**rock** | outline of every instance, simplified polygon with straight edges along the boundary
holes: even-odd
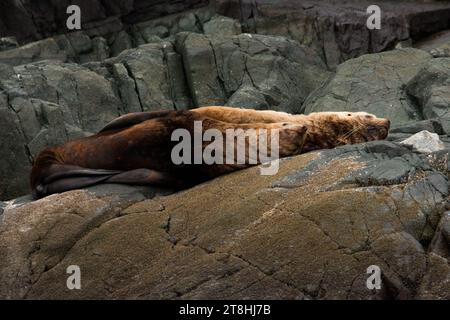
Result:
[[[431,119],[427,120],[417,121],[405,123],[399,126],[394,127],[389,130],[389,134],[394,133],[414,134],[424,130],[441,135],[445,134],[441,121],[438,119]]]
[[[181,109],[185,109],[188,107],[190,100],[181,61],[182,57],[174,50],[171,42],[162,42],[143,45],[136,49],[124,51],[119,56],[104,61],[102,64],[109,68],[113,65],[114,71],[121,95],[124,99],[126,107],[126,112],[168,109],[174,109],[176,105]]]
[[[418,152],[425,153],[429,153],[447,149],[442,141],[439,138],[438,134],[434,133],[430,133],[430,132],[425,130],[420,132],[401,142],[402,144],[409,145],[413,146]]]
[[[450,291],[449,280],[450,269],[448,263],[448,258],[447,258],[445,246],[447,245],[450,238],[450,212],[448,211],[442,215],[442,218],[438,226],[437,231],[430,245],[429,264],[428,270],[424,275],[421,286],[418,291],[420,299],[437,299],[448,296],[448,292]]]
[[[2,37],[4,38],[0,38],[0,51],[4,51],[17,48],[19,45],[15,37]]]
[[[111,47],[112,56],[116,56],[117,55],[123,51],[129,49],[133,47],[132,39],[131,38],[126,31],[122,31],[117,34],[117,35]]]
[[[169,1],[163,3],[158,0],[143,1],[117,0],[104,1],[99,0],[91,1],[78,1],[82,14],[82,29],[92,37],[102,36],[123,30],[124,26],[169,15],[188,10],[206,6],[209,2],[205,0]],[[23,0],[19,2],[12,0],[4,0],[0,9],[0,36],[15,36],[21,43],[39,40],[57,34],[68,32],[66,25],[66,8],[74,2],[67,0],[56,1],[48,0],[43,0],[38,3],[31,0]]]
[[[177,35],[176,49],[182,54],[190,90],[195,106],[214,105],[231,105],[239,107],[259,106],[261,108],[268,108],[295,113],[299,112],[300,107],[307,95],[314,90],[329,76],[322,61],[307,48],[299,45],[295,42],[282,37],[273,37],[245,34],[229,37],[221,37],[217,38],[199,34],[189,33],[181,33]]]
[[[420,108],[409,97],[404,89],[410,80],[418,74],[422,67],[431,57],[428,53],[415,49],[400,49],[384,53],[365,55],[361,57],[347,61],[338,67],[335,75],[331,77],[327,83],[309,96],[302,107],[302,112],[307,113],[325,111],[365,111],[381,117],[389,118],[394,125],[400,125],[410,121],[422,120]]]
[[[424,50],[428,51],[435,57],[440,57],[445,56],[445,52],[449,45],[450,39],[450,30],[445,30],[440,32],[439,32],[419,41],[414,44],[414,47]]]
[[[294,0],[273,1],[269,0],[217,0],[216,5],[217,13],[237,19],[241,19],[244,32],[272,35],[287,36],[314,49],[324,60],[330,69],[349,59],[355,58],[368,53],[375,53],[393,49],[398,42],[403,43],[409,39],[416,42],[430,35],[440,31],[449,29],[450,7],[449,3],[418,3],[418,1],[380,1],[376,3],[382,10],[382,28],[378,30],[369,30],[366,26],[368,16],[366,10],[374,2],[356,0],[344,1],[304,1],[300,4]]]
[[[437,118],[442,124],[444,131],[448,133],[450,132],[450,114],[449,110],[450,106],[450,58],[436,58],[429,61],[424,65],[420,72],[411,79],[406,88],[409,95],[416,99],[424,116],[429,119]]]
[[[279,172],[273,176],[261,176],[257,167],[224,176],[180,193],[149,199],[131,187],[108,185],[58,194],[24,205],[7,207],[0,224],[0,282],[0,297],[11,299],[295,299],[404,299],[420,298],[449,299],[450,291],[445,281],[450,276],[449,227],[445,206],[449,195],[450,182],[446,174],[428,165],[426,156],[414,153],[407,147],[387,141],[377,141],[359,145],[351,145],[281,160]],[[70,264],[81,267],[83,290],[66,290],[66,278],[60,279]],[[367,268],[371,265],[380,266],[383,276],[380,290],[367,290]],[[393,175],[386,176],[386,169],[396,167],[397,163],[406,170],[401,179]]]
[[[40,41],[34,42],[18,48],[0,52],[0,63],[10,64],[14,66],[48,59],[50,60],[67,61],[67,56],[66,52],[60,49],[57,43],[54,39],[50,38]]]
[[[229,36],[241,34],[242,32],[240,23],[236,20],[229,18],[230,17],[215,16],[210,20],[203,25],[203,29],[205,34],[209,35],[222,36]]]

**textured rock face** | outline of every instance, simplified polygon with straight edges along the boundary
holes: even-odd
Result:
[[[338,1],[334,0],[324,1],[308,1],[286,0],[277,1],[267,0],[218,0],[216,5],[218,12],[241,20],[244,30],[252,33],[267,34],[273,34],[287,36],[313,48],[326,62],[329,67],[333,69],[343,61],[368,53],[375,53],[394,48],[397,43],[408,39],[417,40],[427,35],[442,30],[449,29],[450,5],[445,3],[424,3],[420,1],[403,2],[395,1],[376,1],[382,11],[382,28],[378,30],[370,30],[365,27],[368,16],[366,9],[375,3],[368,1]]]
[[[362,56],[339,65],[335,75],[331,77],[327,83],[309,97],[303,106],[302,111],[306,113],[322,111],[358,111],[363,110],[381,117],[387,117],[395,124],[399,124],[414,120],[422,120],[421,106],[416,105],[405,90],[406,85],[417,75],[423,66],[431,57],[427,52],[415,49],[401,49],[382,53]]]
[[[0,6],[0,36],[14,36],[22,42],[45,38],[58,33],[67,33],[66,20],[68,16],[65,11],[69,5],[76,5],[80,6],[83,29],[94,35],[100,35],[120,30],[126,25],[175,13],[194,8],[202,7],[208,4],[207,0],[170,1],[148,0],[111,0],[107,1],[95,0],[42,0],[38,2],[30,0],[4,0]]]
[[[113,190],[108,186],[86,191],[71,191],[17,207],[7,206],[0,225],[0,253],[3,258],[0,262],[1,298],[56,298],[60,299],[85,298],[174,298],[193,299],[203,298],[330,299],[449,298],[448,276],[449,242],[448,196],[449,192],[448,168],[440,165],[449,153],[435,155],[433,160],[391,142],[373,142],[367,144],[308,154],[282,161],[279,173],[275,176],[260,176],[255,168],[235,173],[178,194],[145,200],[141,192],[133,190]],[[65,269],[70,265],[79,265],[82,272],[82,290],[67,290]],[[382,289],[373,291],[366,288],[367,268],[371,265],[378,265],[383,273]]]
[[[431,60],[425,64],[420,72],[408,83],[407,92],[418,101],[421,106],[423,115],[427,118],[438,118],[442,123],[445,131],[450,132],[450,112],[449,108],[450,104],[450,58],[437,58]]]
[[[195,34],[179,34],[177,40],[177,46],[182,53],[194,104],[198,106],[211,105],[227,105],[260,109],[276,109],[294,113],[298,113],[305,98],[327,78],[328,74],[322,61],[314,55],[310,50],[282,37],[273,37],[245,34],[228,38],[216,38]]]
[[[420,132],[401,142],[403,144],[412,146],[416,151],[424,153],[430,153],[445,150],[446,148],[445,144],[440,140],[438,134],[434,133],[430,133],[430,132],[425,130]]]
[[[59,299],[135,298],[140,299],[406,299],[450,299],[450,115],[449,44],[444,33],[416,44],[419,38],[449,27],[449,4],[381,1],[384,27],[380,32],[364,29],[366,2],[237,0],[202,1],[148,1],[144,0],[78,1],[83,11],[83,31],[61,35],[67,1],[4,0],[0,2],[0,214],[0,298]],[[219,178],[180,193],[156,188],[118,185],[101,185],[51,196],[32,203],[30,195],[6,201],[28,193],[28,176],[33,159],[41,149],[94,133],[112,119],[125,113],[163,109],[181,110],[211,104],[302,113],[321,111],[365,111],[391,119],[392,127],[387,140],[310,153],[282,160],[277,176],[260,176],[257,167]],[[382,270],[382,290],[367,290],[367,267],[377,264]],[[71,265],[81,266],[82,290],[68,290],[66,268]],[[406,49],[363,55],[393,48],[398,41],[428,50]]]

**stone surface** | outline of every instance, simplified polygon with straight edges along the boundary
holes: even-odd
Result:
[[[399,49],[392,51],[375,54],[366,55],[348,61],[338,66],[335,75],[331,77],[327,83],[307,98],[302,108],[302,112],[307,113],[322,111],[365,111],[381,117],[388,117],[395,126],[414,120],[422,120],[422,110],[410,97],[405,89],[406,85],[417,75],[425,63],[431,59],[430,55],[423,51],[415,49]]]
[[[382,26],[380,30],[369,30],[366,26],[368,16],[366,12],[369,5],[374,5],[373,1],[359,0],[349,0],[344,2],[339,0],[311,1],[282,0],[278,1],[266,0],[216,0],[217,13],[240,19],[245,32],[287,36],[314,49],[322,57],[329,67],[333,69],[342,62],[369,53],[374,53],[392,49],[400,42],[411,41],[418,41],[434,33],[444,30],[450,29],[450,4],[443,1],[439,2],[429,1],[377,1],[376,5],[380,6],[382,13]]]
[[[13,49],[18,47],[19,45],[15,37],[2,37],[4,38],[0,38],[0,51],[3,51]]]
[[[298,113],[303,102],[308,94],[322,84],[329,74],[321,60],[309,49],[283,37],[273,37],[245,34],[229,37],[214,37],[192,33],[180,33],[177,37],[176,48],[182,54],[188,82],[195,106],[216,105],[230,105],[240,107],[253,107],[257,109],[268,109],[281,110],[294,113]]]
[[[439,119],[427,119],[429,120],[415,121],[409,122],[396,126],[392,127],[390,130],[390,134],[395,133],[414,134],[424,130],[441,135],[446,134],[443,128],[442,123]]]
[[[0,7],[0,36],[15,36],[21,43],[44,38],[57,34],[68,32],[66,25],[66,10],[69,5],[78,5],[82,13],[81,19],[82,29],[93,35],[102,35],[121,30],[127,25],[168,15],[194,8],[203,7],[208,4],[208,0],[195,0],[181,1],[171,0],[162,2],[158,0],[111,0],[107,1],[95,0],[62,0],[58,1],[46,0],[35,1],[31,0],[3,0]]]
[[[437,118],[441,122],[444,129],[447,133],[450,132],[450,58],[436,58],[427,62],[416,76],[407,84],[407,92],[417,101],[420,106],[422,114],[427,118]]]
[[[423,153],[430,153],[438,151],[445,150],[446,148],[445,144],[440,140],[438,134],[434,133],[430,133],[430,132],[425,130],[420,132],[419,132],[401,142],[403,144],[413,146],[416,151]]]
[[[448,201],[450,183],[447,171],[443,171],[424,155],[413,153],[409,148],[390,142],[380,141],[306,154],[282,161],[278,175],[262,177],[256,167],[222,177],[181,193],[148,199],[133,188],[127,192],[113,186],[97,187],[97,192],[78,190],[51,196],[35,202],[6,208],[0,224],[0,279],[0,298],[53,299],[224,299],[395,299],[418,298],[448,299],[450,292],[446,283],[450,273]],[[82,290],[68,290],[66,286],[66,267],[76,264],[82,269]],[[383,274],[381,290],[367,290],[367,267],[378,264]],[[439,156],[439,161],[448,156],[448,152]]]

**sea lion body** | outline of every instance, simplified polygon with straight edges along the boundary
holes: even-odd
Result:
[[[259,132],[263,129],[270,133],[274,129],[279,130],[279,158],[317,149],[334,147],[340,144],[353,143],[386,138],[390,122],[365,113],[325,113],[306,115],[293,115],[281,112],[263,111],[225,107],[204,107],[187,111],[165,111],[134,113],[120,117],[110,123],[98,133],[88,137],[68,142],[61,146],[46,149],[39,154],[34,162],[30,178],[34,198],[39,198],[51,194],[101,183],[147,184],[168,186],[183,189],[223,174],[248,167],[250,163],[240,164],[205,164],[175,165],[172,160],[172,150],[178,142],[171,139],[173,131],[182,128],[194,136],[194,122],[201,121],[203,133],[209,129],[216,129],[223,133],[228,129],[253,129]],[[208,144],[203,142],[202,151]]]

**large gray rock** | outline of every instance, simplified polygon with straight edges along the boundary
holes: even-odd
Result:
[[[432,119],[436,118],[441,122],[444,129],[447,133],[450,133],[450,58],[438,58],[428,61],[421,70],[407,85],[407,91],[418,103],[425,118]]]
[[[311,94],[303,106],[301,111],[307,113],[322,111],[365,111],[381,117],[389,118],[394,125],[398,125],[414,120],[422,120],[422,111],[408,95],[404,90],[408,82],[418,74],[424,64],[431,59],[430,55],[423,51],[415,49],[401,49],[383,53],[366,55],[348,61],[338,66],[335,75],[331,77],[327,83],[319,89]]]
[[[117,57],[106,60],[102,63],[106,68],[114,70],[113,76],[118,86],[121,96],[125,98],[126,112],[155,110],[168,109],[185,109],[191,106],[189,91],[186,84],[181,55],[176,52],[170,42],[162,42],[143,45],[135,49],[124,51]],[[141,105],[136,106],[137,102]]]
[[[28,204],[24,201],[7,206],[0,223],[0,297],[12,299],[293,299],[408,299],[415,298],[450,299],[450,289],[447,280],[450,276],[448,196],[450,184],[445,170],[441,171],[426,157],[398,144],[380,141],[301,155],[281,161],[279,172],[273,176],[260,176],[258,167],[224,176],[181,193],[149,199],[140,191],[131,187],[109,185],[57,194]],[[372,265],[379,266],[383,274],[380,291],[367,289],[367,268]],[[68,290],[66,269],[71,265],[80,266],[82,290]],[[448,153],[439,155],[443,160]]]
[[[394,48],[397,43],[407,40],[419,40],[428,35],[443,30],[450,29],[450,4],[443,2],[423,3],[426,1],[396,1],[384,0],[375,2],[366,0],[349,0],[344,2],[339,0],[318,1],[310,0],[303,1],[291,0],[216,0],[216,6],[218,13],[241,20],[245,32],[263,34],[287,36],[314,49],[322,57],[329,67],[333,69],[342,62],[369,53],[376,53]],[[382,14],[382,26],[380,30],[370,30],[365,26],[369,15],[365,12],[369,6],[374,4],[380,6]]]
[[[21,42],[27,42],[44,38],[57,34],[68,32],[66,25],[67,7],[74,4],[79,5],[82,13],[82,29],[94,36],[101,36],[122,30],[126,25],[157,18],[195,8],[203,7],[208,4],[208,0],[193,0],[181,1],[171,0],[162,2],[158,0],[111,0],[107,1],[97,0],[61,0],[57,1],[49,0],[42,0],[38,2],[31,0],[3,0],[0,5],[0,36],[15,36]]]
[[[246,34],[228,37],[213,37],[205,35],[190,33],[180,33],[177,37],[177,50],[182,54],[188,82],[195,106],[214,105],[231,105],[239,107],[253,107],[259,109],[272,109],[295,113],[300,112],[300,107],[307,95],[317,88],[329,76],[322,61],[309,49],[283,37],[274,37]]]
[[[408,138],[401,142],[402,144],[409,145],[419,152],[424,153],[430,153],[445,150],[446,148],[445,144],[441,141],[436,133],[431,133],[425,130],[424,130]]]

